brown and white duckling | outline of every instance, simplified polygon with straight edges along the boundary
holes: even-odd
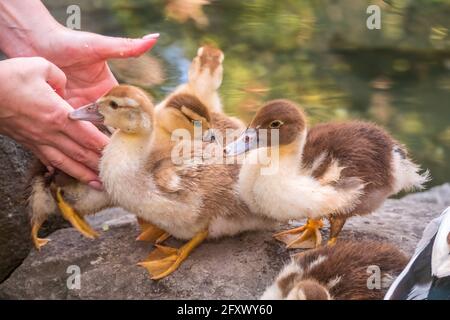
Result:
[[[28,210],[31,223],[31,237],[36,249],[40,250],[42,246],[46,245],[50,239],[39,238],[38,233],[43,223],[47,220],[50,215],[60,213],[76,229],[85,236],[92,239],[98,237],[98,233],[88,225],[84,218],[85,216],[94,214],[106,208],[111,206],[108,195],[103,191],[96,190],[57,169],[50,172],[47,169],[40,161],[36,160],[29,170],[29,183],[27,189]],[[101,126],[98,128],[107,135],[111,134],[111,129]]]
[[[419,167],[408,158],[406,149],[381,128],[371,123],[356,121],[320,124],[307,131],[306,117],[299,107],[289,100],[274,100],[266,104],[256,115],[243,135],[225,148],[224,152],[228,155],[234,155],[249,151],[240,172],[239,181],[240,195],[253,212],[284,222],[293,219],[308,218],[307,225],[274,235],[277,239],[286,243],[288,248],[308,248],[317,246],[322,242],[319,229],[323,226],[322,219],[327,217],[330,222],[330,243],[334,243],[346,221],[350,216],[368,214],[378,208],[388,196],[395,194],[402,190],[421,188],[428,179],[428,172],[419,175]],[[267,164],[260,160],[268,158]]]
[[[218,94],[218,90],[222,82],[224,53],[219,49],[210,45],[206,45],[199,48],[190,66],[188,74],[188,82],[180,85],[162,101],[156,107],[156,112],[159,113],[159,123],[164,127],[166,132],[172,132],[178,129],[193,129],[193,123],[200,124],[204,133],[205,129],[210,135],[209,138],[224,140],[228,130],[234,131],[244,129],[244,124],[238,119],[225,115],[222,110],[222,105]],[[138,237],[137,240],[160,243],[168,237],[167,233],[141,218],[137,218],[143,231]],[[191,118],[191,125],[185,123],[186,117]],[[194,134],[192,131],[190,137],[194,138]],[[189,108],[193,108],[194,112],[190,112]],[[166,109],[168,102],[171,107]]]
[[[371,241],[343,241],[333,246],[326,246],[303,252],[293,257],[292,261],[283,268],[272,285],[267,288],[260,299],[267,300],[355,300],[366,300],[383,299],[385,293],[395,278],[402,270],[407,262],[406,256],[393,245]]]
[[[189,241],[179,249],[159,245],[141,265],[147,268],[153,279],[161,279],[177,269],[195,247],[205,239],[235,234],[242,231],[273,227],[274,221],[266,217],[252,215],[235,190],[239,169],[237,165],[214,164],[206,165],[191,162],[187,163],[175,164],[172,157],[172,150],[177,143],[172,138],[172,134],[175,130],[184,129],[193,135],[195,128],[194,123],[199,121],[204,134],[211,125],[208,122],[211,118],[207,107],[195,96],[178,94],[165,101],[163,106],[155,108],[144,92],[130,86],[117,86],[93,106],[98,112],[98,117],[104,119],[104,124],[116,128],[110,142],[104,151],[100,166],[100,176],[107,192],[114,203],[135,214],[143,220],[150,223],[160,230],[159,236],[165,238],[169,235]],[[131,89],[133,95],[128,94]]]

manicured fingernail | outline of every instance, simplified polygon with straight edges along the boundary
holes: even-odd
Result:
[[[151,33],[153,34],[149,34],[142,37],[144,39],[155,39],[159,38],[160,34],[158,33]]]
[[[97,181],[93,180],[95,181],[91,181],[87,184],[92,188],[100,191],[103,191],[103,184],[99,181]]]

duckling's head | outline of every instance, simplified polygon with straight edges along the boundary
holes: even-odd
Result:
[[[144,134],[152,132],[153,124],[154,110],[152,99],[142,90],[134,86],[124,85],[119,85],[114,87],[102,97],[98,99],[95,103],[80,108],[70,113],[70,118],[77,120],[85,120],[93,122],[103,122],[104,125],[112,127],[129,134]]]
[[[330,294],[327,288],[315,280],[308,279],[304,280],[298,282],[289,292],[285,298],[287,300],[331,300]]]
[[[189,70],[189,82],[196,81],[204,81],[204,85],[210,86],[215,90],[219,88],[221,84],[222,80],[223,68],[222,63],[224,59],[224,55],[222,51],[214,46],[208,45],[204,45],[198,49],[197,55],[193,60]]]
[[[294,103],[288,100],[281,100],[274,100],[269,102],[260,109],[254,117],[246,131],[235,141],[227,146],[224,151],[226,155],[237,155],[253,149],[264,147],[272,148],[285,147],[298,144],[299,139],[306,135],[306,117],[300,108]]]
[[[211,116],[207,108],[196,96],[189,94],[180,94],[173,95],[168,101],[157,108],[156,116],[158,127],[171,136],[175,131],[180,129],[188,131],[192,139],[203,139],[209,141],[213,140],[214,138],[213,130],[211,128]]]

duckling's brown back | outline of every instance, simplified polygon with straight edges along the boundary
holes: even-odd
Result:
[[[335,299],[368,300],[383,298],[390,284],[406,265],[408,260],[405,255],[394,246],[386,243],[381,243],[374,241],[342,241],[333,246],[328,246],[305,252],[300,254],[297,258],[297,263],[305,270],[302,279],[314,279],[325,285],[329,286],[330,295]],[[373,279],[373,283],[369,277],[378,270],[380,270],[380,279]],[[378,280],[380,285],[378,288]]]
[[[319,124],[309,130],[303,154],[302,163],[304,167],[311,167],[316,159],[323,157],[323,162],[313,170],[313,177],[319,178],[326,173],[327,169],[333,161],[337,161],[340,167],[344,167],[340,174],[340,178],[358,178],[365,184],[364,193],[360,200],[360,204],[353,209],[347,216],[370,213],[374,210],[392,193],[394,180],[392,172],[392,151],[395,145],[395,141],[382,128],[370,123],[359,121],[350,121],[348,122]]]

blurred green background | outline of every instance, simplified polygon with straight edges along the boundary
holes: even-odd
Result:
[[[164,82],[149,90],[159,99],[180,83],[186,81],[189,62],[203,43],[215,43],[225,52],[224,81],[220,92],[227,113],[238,116],[248,121],[264,101],[275,98],[289,98],[301,104],[309,116],[311,124],[338,119],[364,119],[373,121],[387,128],[399,140],[408,146],[414,159],[425,168],[430,168],[434,186],[450,180],[450,0],[389,0],[382,1],[346,0],[249,0],[245,1],[233,0],[125,0],[63,1],[43,1],[62,24],[67,16],[65,10],[68,4],[78,4],[82,12],[82,30],[137,37],[154,32],[162,33],[160,39],[151,53],[163,71]],[[381,7],[381,30],[370,30],[366,28],[367,8],[371,3]]]

